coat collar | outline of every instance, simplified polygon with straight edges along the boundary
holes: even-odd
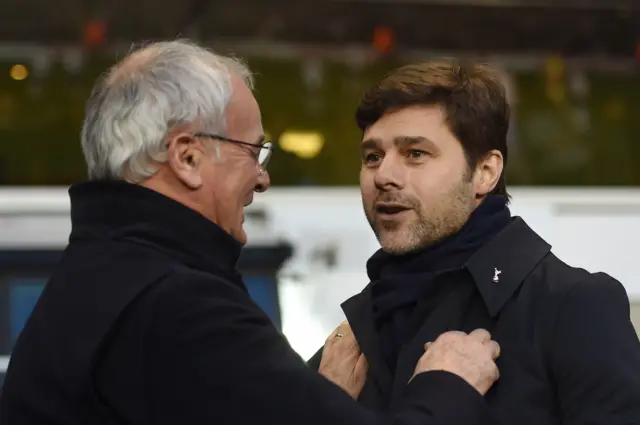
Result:
[[[242,244],[217,225],[197,212],[176,201],[150,189],[137,185],[119,181],[90,181],[73,185],[70,189],[72,230],[70,241],[93,239],[123,240],[142,244],[169,254],[184,264],[202,271],[235,273],[236,264],[241,253]]]
[[[522,283],[526,277],[551,250],[551,246],[528,226],[521,217],[514,217],[508,225],[497,235],[473,254],[464,264],[464,268],[469,271],[492,318],[497,316],[505,304]],[[357,294],[342,304],[343,311],[347,312],[362,308],[359,303],[371,303],[370,295],[363,295],[370,290],[371,282],[361,294]]]
[[[551,246],[538,235],[519,217],[514,217],[511,222],[494,238],[484,245],[466,262],[464,267],[470,272],[488,310],[491,317],[496,317],[509,299],[520,286],[527,276],[536,266],[551,251]]]

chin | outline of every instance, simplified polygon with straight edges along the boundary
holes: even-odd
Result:
[[[408,254],[417,250],[417,247],[411,246],[404,244],[388,244],[386,245],[382,245],[382,250],[387,253],[393,255],[401,255]]]
[[[413,251],[418,248],[412,239],[411,235],[407,235],[406,232],[400,231],[386,231],[384,230],[378,233],[378,240],[381,246],[382,250],[390,254],[397,255],[405,254]]]
[[[231,233],[234,238],[235,239],[240,243],[245,246],[247,243],[248,238],[246,232],[245,232],[243,224],[240,224],[239,226],[234,229]]]

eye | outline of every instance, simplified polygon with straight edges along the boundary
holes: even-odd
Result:
[[[261,149],[253,146],[242,145],[243,148],[253,156],[253,157],[258,158],[259,154]]]
[[[413,159],[419,159],[427,155],[428,154],[424,151],[412,149],[407,152],[408,156]]]
[[[363,156],[363,162],[366,164],[370,164],[375,163],[379,161],[381,157],[379,154],[375,153],[368,153]]]

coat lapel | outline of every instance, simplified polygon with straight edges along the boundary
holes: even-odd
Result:
[[[392,389],[390,409],[394,409],[403,398],[403,393],[409,380],[413,376],[417,362],[424,352],[424,344],[435,340],[440,334],[452,330],[461,330],[465,307],[471,300],[475,290],[474,286],[463,282],[459,274],[455,273],[446,277],[441,277],[447,279],[442,285],[455,285],[440,301],[425,320],[424,313],[420,311],[420,303],[417,307],[413,318],[423,323],[413,338],[401,351],[398,359],[398,363]]]
[[[367,359],[369,365],[370,377],[373,377],[376,382],[383,397],[387,398],[390,392],[393,381],[392,375],[386,363],[381,350],[379,337],[375,327],[372,306],[371,293],[368,287],[362,292],[352,297],[342,304],[342,308],[358,342],[360,348]]]

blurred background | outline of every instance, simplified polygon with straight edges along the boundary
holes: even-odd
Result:
[[[65,245],[69,230],[67,186],[86,177],[79,141],[84,104],[96,77],[139,42],[180,37],[197,40],[220,53],[231,53],[244,58],[256,73],[256,95],[262,108],[265,129],[278,148],[269,167],[273,188],[259,197],[248,212],[247,228],[251,241],[240,263],[253,297],[275,321],[301,355],[308,358],[342,319],[339,304],[368,284],[363,263],[378,247],[361,211],[358,186],[360,134],[354,122],[354,111],[362,93],[388,70],[406,63],[448,56],[484,60],[502,71],[513,109],[507,181],[514,195],[512,213],[520,215],[554,246],[554,252],[569,263],[593,271],[604,270],[623,282],[632,300],[634,320],[640,327],[640,286],[637,282],[640,222],[640,0],[163,0],[57,0],[55,6],[42,0],[2,0],[0,19],[0,354],[5,362],[24,321]]]

